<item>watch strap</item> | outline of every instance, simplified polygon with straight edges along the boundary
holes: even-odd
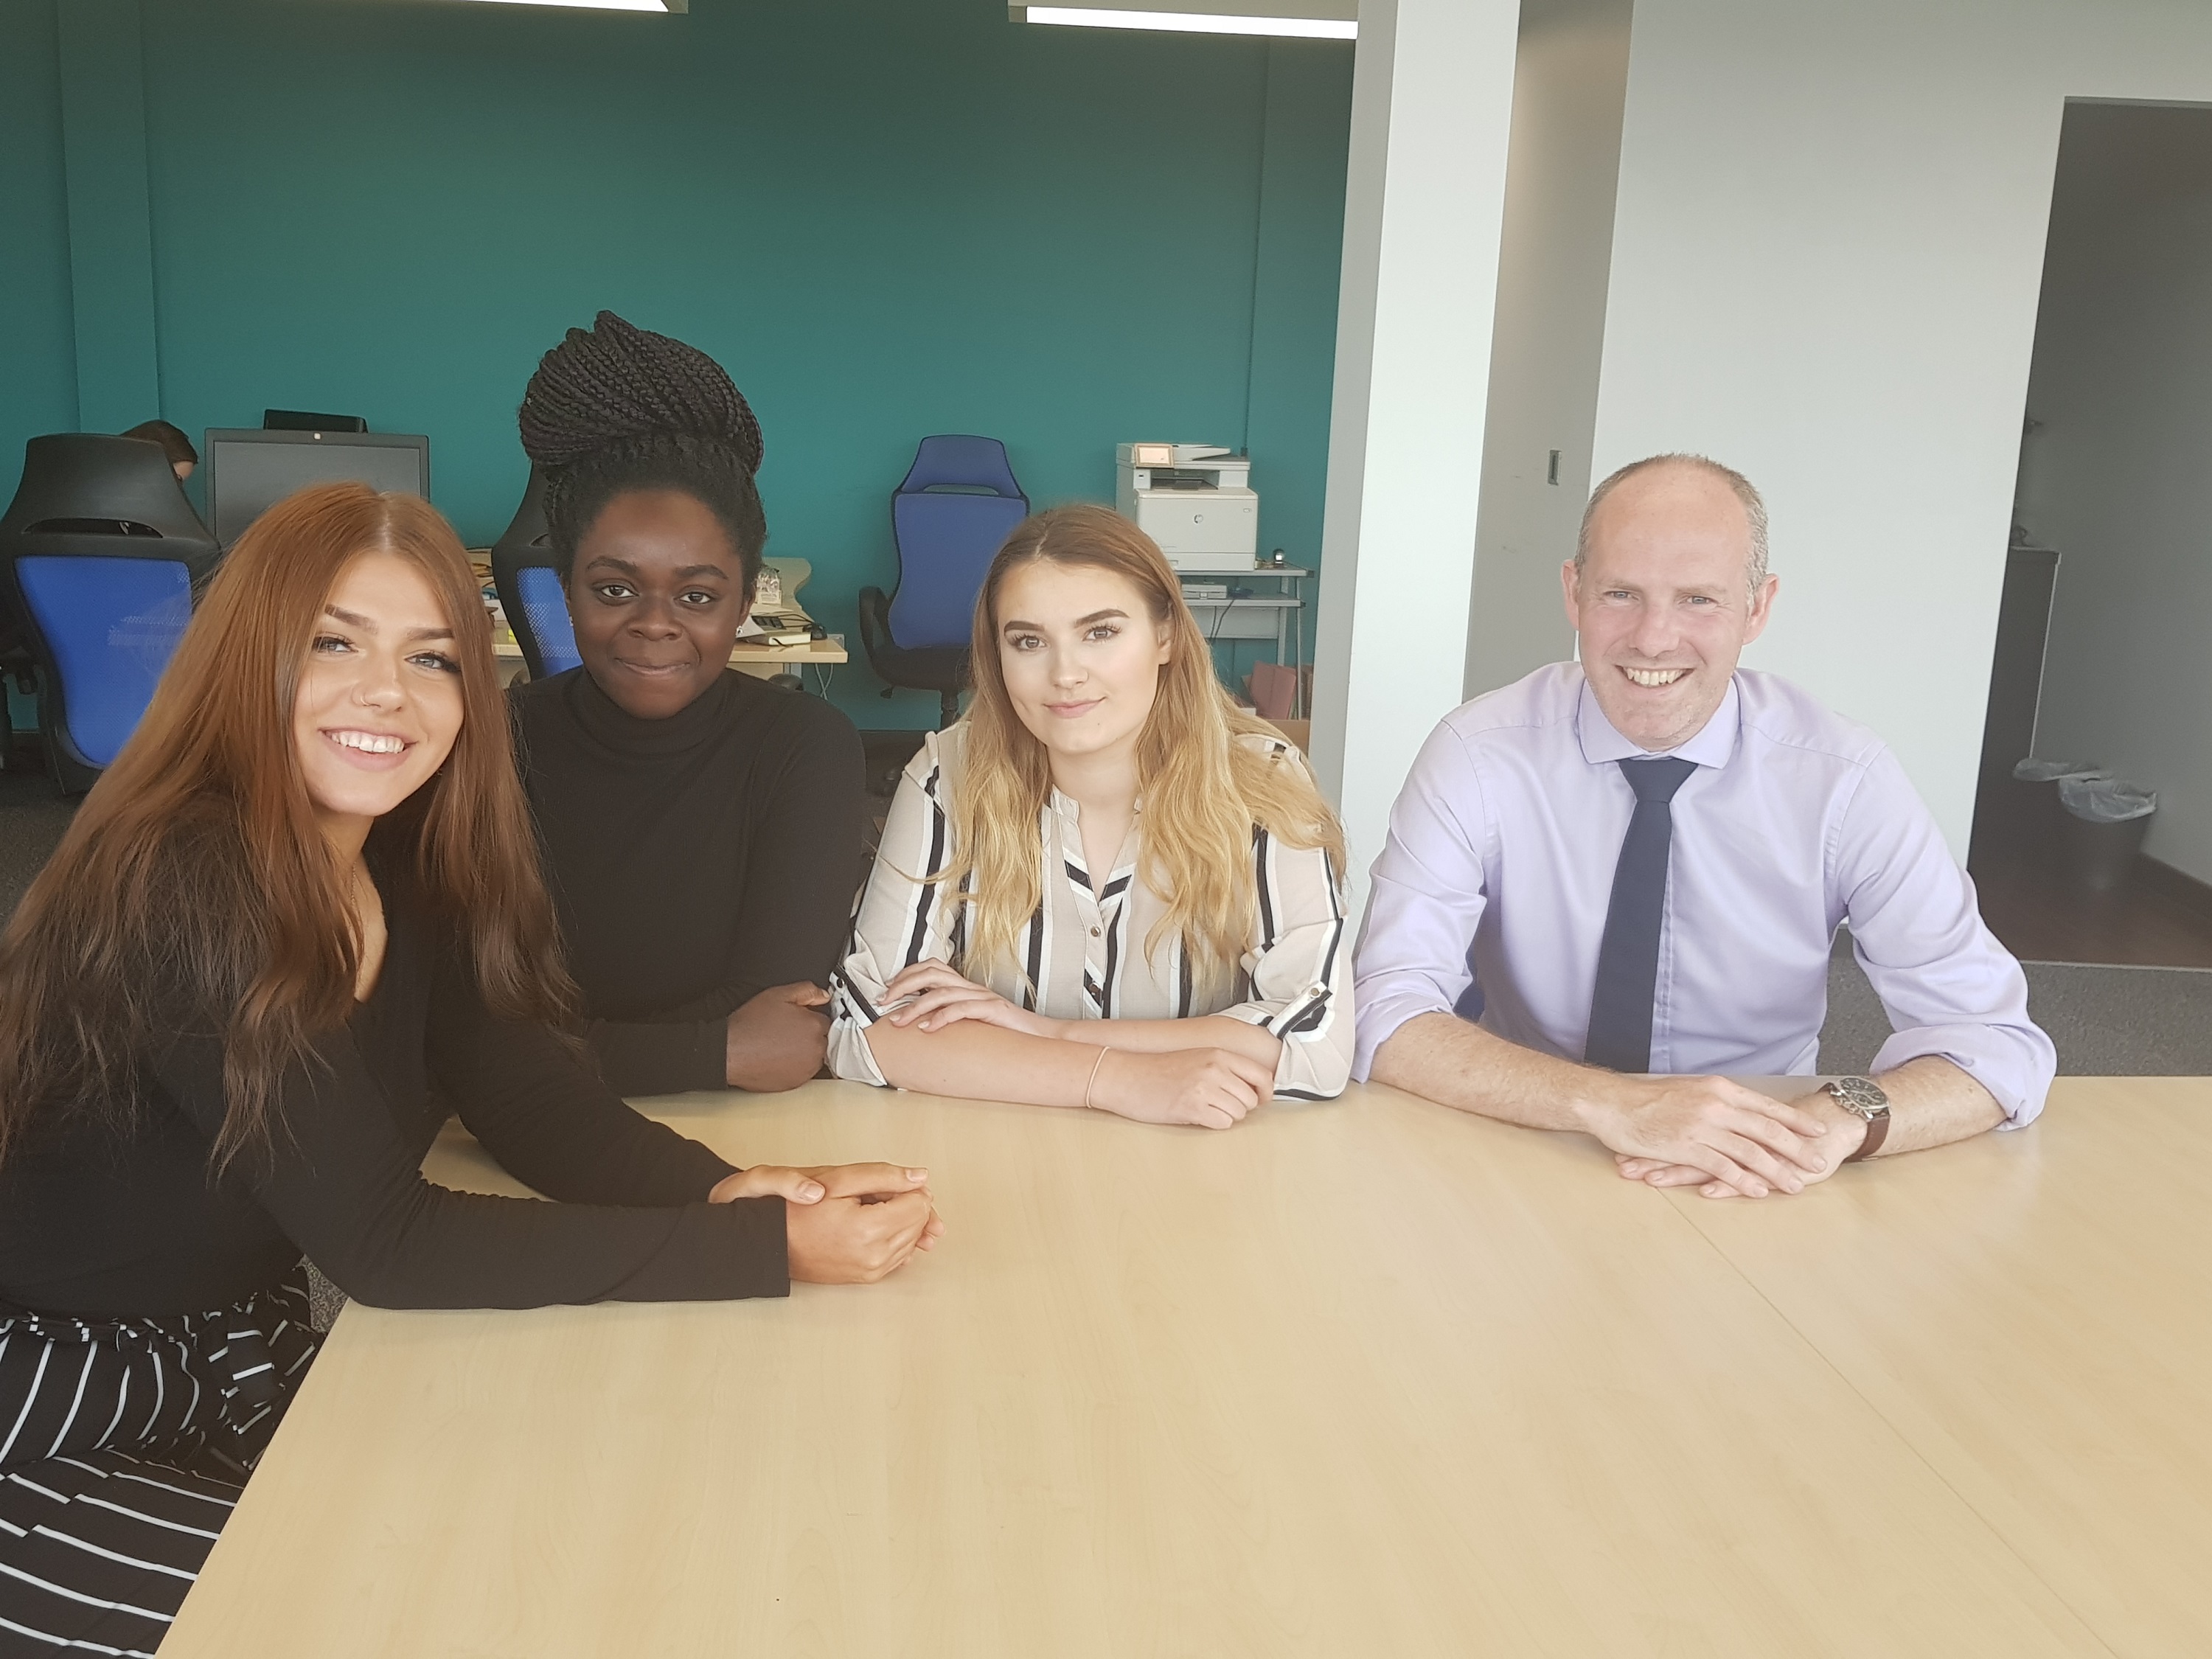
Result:
[[[1844,1162],[1863,1161],[1875,1155],[1887,1135],[1891,1115],[1887,1096],[1872,1079],[1852,1077],[1822,1085],[1823,1091],[1863,1120],[1867,1128],[1860,1146]],[[1870,1097],[1875,1103],[1870,1109],[1863,1098],[1855,1102],[1853,1097]]]
[[[1885,1140],[1890,1124],[1891,1114],[1886,1107],[1878,1113],[1863,1120],[1867,1126],[1867,1132],[1859,1147],[1845,1158],[1844,1163],[1861,1161],[1875,1156]]]

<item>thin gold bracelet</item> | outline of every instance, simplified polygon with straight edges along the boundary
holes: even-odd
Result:
[[[1102,1046],[1094,1062],[1093,1069],[1087,1080],[1083,1102],[1083,1108],[1089,1110],[1092,1106],[1091,1096],[1097,1076],[1109,1051],[1108,1048]]]

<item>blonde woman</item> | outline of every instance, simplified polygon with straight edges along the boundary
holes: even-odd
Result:
[[[1229,1127],[1269,1097],[1329,1098],[1346,1084],[1353,1031],[1341,890],[1343,834],[1295,750],[1269,726],[1235,708],[1213,678],[1210,653],[1159,548],[1133,524],[1105,508],[1076,505],[1033,515],[1012,532],[987,574],[975,614],[972,707],[953,728],[931,736],[903,775],[834,994],[830,1062],[839,1076],[953,1096],[1110,1111],[1144,1121]]]

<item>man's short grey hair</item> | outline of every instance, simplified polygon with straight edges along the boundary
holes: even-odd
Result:
[[[1601,503],[1621,484],[1647,471],[1665,466],[1695,469],[1726,483],[1744,508],[1749,532],[1749,551],[1747,567],[1747,590],[1754,597],[1767,579],[1769,550],[1767,512],[1759,491],[1742,474],[1709,458],[1689,453],[1668,453],[1632,462],[1611,474],[1594,489],[1581,520],[1573,562],[1578,577],[1585,564],[1589,547],[1592,525]]]

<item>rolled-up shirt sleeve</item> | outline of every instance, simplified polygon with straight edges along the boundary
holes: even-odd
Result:
[[[839,1078],[889,1087],[867,1042],[866,1031],[875,1021],[889,981],[904,968],[921,960],[952,960],[956,904],[943,884],[925,879],[944,867],[948,855],[949,819],[942,798],[944,775],[927,744],[900,780],[873,866],[857,908],[849,948],[830,981],[832,1024],[827,1052],[830,1069]]]
[[[2029,1017],[2025,973],[1982,921],[1972,880],[1952,857],[1934,821],[1893,757],[1885,750],[1869,767],[1842,818],[1837,855],[1837,888],[1844,900],[1856,958],[1886,1009],[1894,1030],[1872,1062],[1877,1073],[1929,1054],[1948,1060],[1984,1085],[2006,1114],[2006,1127],[2021,1127],[2039,1115],[2057,1065],[2053,1043]]]
[[[1248,998],[1218,1012],[1267,1030],[1281,1042],[1273,1093],[1279,1097],[1324,1100],[1340,1095],[1349,1079],[1356,1030],[1345,933],[1342,887],[1324,849],[1289,848],[1262,830],[1255,838],[1260,935],[1240,964],[1250,987]]]
[[[1392,810],[1385,848],[1373,867],[1368,908],[1355,955],[1354,989],[1358,1032],[1352,1075],[1364,1082],[1370,1077],[1376,1051],[1402,1024],[1423,1013],[1452,1011],[1470,983],[1469,950],[1487,904],[1483,852],[1491,836],[1482,784],[1457,732],[1440,724],[1425,744]]]

